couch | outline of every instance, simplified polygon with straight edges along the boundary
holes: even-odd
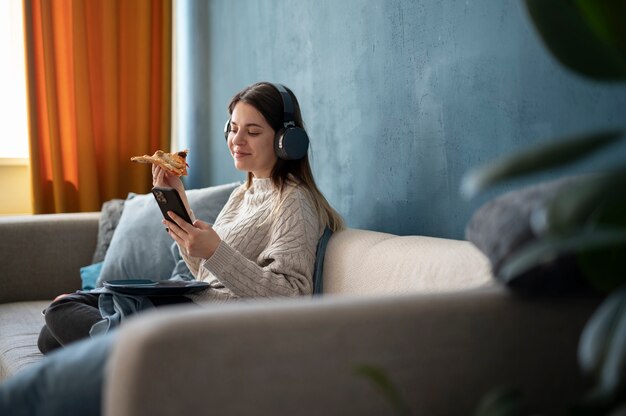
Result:
[[[261,300],[203,308],[181,306],[138,315],[123,324],[109,362],[103,404],[107,416],[196,414],[239,415],[371,415],[394,414],[394,406],[374,380],[381,371],[394,386],[413,415],[470,415],[480,400],[495,389],[511,386],[521,390],[530,408],[555,411],[580,396],[588,386],[578,369],[576,354],[578,335],[600,300],[586,296],[524,298],[514,295],[493,280],[488,259],[470,242],[421,236],[399,236],[367,230],[350,229],[334,234],[327,245],[323,270],[324,294],[308,298]],[[80,289],[79,268],[90,264],[97,243],[100,213],[75,213],[0,218],[0,379],[7,378],[42,358],[34,344],[43,321],[41,311],[55,295]]]

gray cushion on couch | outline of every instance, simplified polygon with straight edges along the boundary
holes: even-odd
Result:
[[[560,294],[587,289],[576,265],[576,259],[572,256],[562,256],[532,269],[511,279],[505,279],[501,271],[508,260],[529,245],[545,237],[545,232],[533,229],[531,224],[533,215],[541,209],[562,190],[580,180],[580,175],[553,180],[506,193],[490,201],[477,210],[466,227],[466,239],[470,241],[489,258],[494,276],[502,280],[511,288],[525,293],[546,294]]]
[[[102,262],[110,245],[114,232],[118,225],[123,211],[125,200],[121,199],[114,199],[106,202],[102,205],[100,214],[97,243],[92,262],[97,263]]]

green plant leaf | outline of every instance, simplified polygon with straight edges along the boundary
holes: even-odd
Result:
[[[626,6],[623,0],[549,0],[526,0],[526,6],[532,21],[550,52],[566,67],[582,75],[601,80],[626,80],[626,50],[622,47],[626,42],[623,28],[623,19],[626,13]]]
[[[618,242],[616,240],[615,244],[607,246],[600,250],[594,250],[584,251],[578,254],[577,259],[578,266],[591,286],[601,293],[609,293],[626,282],[626,266],[623,261],[626,257],[626,241]]]
[[[389,378],[384,371],[379,368],[369,365],[360,365],[355,368],[356,373],[372,381],[378,389],[389,402],[398,416],[405,416],[410,415],[410,410],[407,404],[402,397],[399,391]]]
[[[462,183],[462,193],[470,198],[480,191],[489,186],[502,181],[522,176],[526,174],[537,172],[551,168],[562,166],[587,156],[591,153],[617,141],[621,138],[622,132],[615,130],[565,138],[552,143],[539,145],[513,155],[507,156],[471,171],[464,176]]]
[[[504,282],[509,282],[527,272],[539,266],[547,264],[566,254],[580,253],[608,249],[621,244],[626,244],[626,229],[610,228],[601,229],[573,231],[565,235],[549,236],[528,245],[512,256],[500,269],[499,276]],[[626,279],[626,274],[623,274],[626,264],[622,264],[621,269],[613,272],[621,273],[618,278]]]
[[[622,316],[626,311],[626,289],[621,289],[605,299],[586,324],[581,336],[578,348],[578,358],[580,366],[583,371],[596,377],[600,375],[610,347],[611,341],[615,334],[615,331]]]
[[[601,1],[595,0],[575,0],[576,3],[583,17],[592,31],[602,40],[616,50],[626,55],[626,26],[623,21],[626,14],[626,2],[623,0],[605,0]]]
[[[609,298],[617,298],[618,306],[609,305],[610,309],[609,313],[599,318],[609,319],[610,330],[606,333],[605,345],[601,359],[601,366],[599,377],[598,390],[602,396],[605,396],[615,400],[615,398],[626,398],[626,289],[622,289],[612,294]]]
[[[626,196],[626,167],[612,172],[580,178],[561,189],[547,204],[543,210],[538,210],[534,219],[534,230],[537,234],[554,233],[562,233],[575,228],[581,228],[587,224],[598,222],[622,226],[626,226]]]
[[[521,416],[523,411],[522,396],[518,389],[508,388],[499,388],[489,392],[480,402],[473,416]]]

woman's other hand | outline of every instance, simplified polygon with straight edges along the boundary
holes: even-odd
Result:
[[[184,186],[180,178],[176,174],[171,173],[157,165],[153,164],[152,166],[153,186],[158,187],[167,187],[176,189],[181,196],[183,195],[185,191]]]
[[[167,213],[174,222],[163,220],[163,224],[168,228],[168,232],[181,248],[185,250],[189,256],[199,258],[206,259],[212,256],[221,241],[220,237],[213,229],[211,225],[199,220],[194,221],[193,225],[188,223],[171,211]]]

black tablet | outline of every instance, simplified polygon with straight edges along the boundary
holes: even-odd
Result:
[[[182,295],[194,293],[207,289],[210,285],[206,282],[198,281],[172,281],[168,280],[160,281],[156,281],[148,279],[126,279],[124,280],[113,280],[105,282],[104,286],[112,292],[131,295],[155,296],[164,295]]]

